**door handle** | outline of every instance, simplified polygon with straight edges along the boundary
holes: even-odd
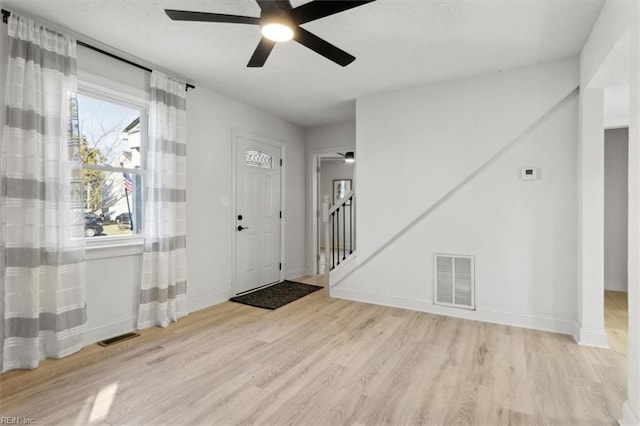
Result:
[[[240,225],[237,227],[238,232],[239,231],[241,231],[245,229],[248,229],[248,227],[244,227]]]

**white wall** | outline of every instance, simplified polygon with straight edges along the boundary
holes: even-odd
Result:
[[[419,215],[429,208],[569,93],[577,87],[577,64],[574,58],[540,66],[398,91],[361,98],[357,102],[357,160],[356,177],[358,184],[358,253],[359,262],[366,259]],[[387,165],[388,158],[394,158],[393,165]],[[380,197],[381,192],[389,197]]]
[[[233,271],[231,252],[232,240],[235,236],[229,202],[233,195],[231,173],[232,129],[238,129],[284,143],[286,155],[286,197],[285,218],[286,250],[283,268],[287,277],[304,274],[306,270],[305,255],[305,211],[301,207],[305,202],[304,130],[267,113],[220,95],[203,87],[198,87],[187,92],[187,198],[188,303],[190,312],[228,299],[231,294]],[[89,341],[96,341],[132,330],[136,322],[138,287],[141,259],[141,246],[121,250],[107,249],[89,249],[87,271],[88,278],[87,295]],[[80,74],[90,72],[139,90],[148,88],[149,73],[80,47],[78,62]]]
[[[332,291],[333,295],[564,332],[571,332],[575,315],[576,255],[576,164],[578,63],[575,57],[552,63],[456,81],[393,92],[357,99],[357,159],[358,205],[357,214],[358,268]],[[452,253],[476,256],[476,290],[477,312],[433,308],[433,253]],[[518,178],[523,167],[539,167],[540,180],[524,182]]]
[[[606,129],[620,128],[629,126],[629,101],[630,89],[627,81],[627,84],[611,87],[606,87],[604,90],[604,125]]]
[[[312,151],[332,148],[355,147],[356,135],[356,124],[354,120],[346,122],[323,126],[315,127],[307,129],[305,137],[306,141],[306,148],[308,152]]]
[[[82,46],[78,46],[77,49],[79,74],[86,72],[103,77],[120,84],[139,90],[148,91],[150,79],[150,73],[138,68],[108,57],[98,52]]]
[[[232,183],[231,166],[232,148],[231,137],[233,128],[285,143],[286,203],[284,214],[286,239],[287,243],[283,268],[288,278],[306,273],[305,250],[305,162],[304,130],[273,116],[200,87],[189,91],[187,103],[188,174],[187,179],[188,200],[187,221],[188,289],[190,308],[207,306],[229,298],[233,269],[231,262],[231,239],[235,238],[234,215],[224,201],[232,197]]]
[[[605,187],[604,192],[604,286],[605,290],[620,291],[627,292],[627,278],[628,210],[628,128],[605,130],[605,136],[604,157],[605,161],[604,168],[605,173],[604,180]]]
[[[578,194],[579,206],[577,220],[578,225],[577,244],[578,253],[577,312],[577,329],[574,336],[580,344],[593,346],[608,347],[604,326],[604,89],[581,87],[579,116],[580,132],[578,151]]]
[[[595,83],[594,78],[598,79],[598,74],[602,72],[602,67],[609,55],[613,52],[616,45],[629,29],[634,19],[637,19],[634,14],[634,10],[637,6],[631,1],[609,0],[606,1],[594,26],[582,50],[580,57],[580,79],[582,87],[587,87]],[[628,75],[628,67],[624,69],[617,70]]]

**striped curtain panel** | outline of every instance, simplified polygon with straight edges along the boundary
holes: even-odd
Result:
[[[83,199],[77,112],[76,42],[71,38],[48,29],[31,20],[11,14],[8,24],[9,44],[6,80],[6,117],[0,149],[0,248],[3,261],[0,288],[3,297],[1,338],[2,344],[2,371],[23,368],[36,368],[42,358],[60,358],[83,348],[86,323]]]
[[[151,102],[149,114],[149,144],[147,150],[144,215],[144,246],[142,276],[138,322],[139,329],[157,325],[165,327],[170,323],[187,314],[186,291],[186,110],[185,83],[153,71],[151,77]]]

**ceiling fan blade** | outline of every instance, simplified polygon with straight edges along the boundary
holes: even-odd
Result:
[[[291,10],[292,6],[289,0],[255,0],[258,4],[262,11],[270,11],[275,9],[286,10]]]
[[[273,0],[256,0],[256,2],[259,6],[262,11],[268,10],[267,11],[275,9],[275,5]]]
[[[297,7],[292,12],[293,19],[297,24],[301,24],[319,19],[375,1],[376,0],[350,1],[339,1],[324,0],[320,1],[312,1]]]
[[[301,44],[310,49],[332,61],[344,67],[352,62],[357,58],[333,45],[317,36],[298,26],[294,34],[294,39]]]
[[[293,8],[289,0],[276,0],[274,1],[279,10],[292,10]]]
[[[252,24],[259,25],[260,19],[255,17],[231,15],[213,13],[165,9],[165,13],[173,20],[178,21],[216,22],[223,23],[231,23]]]
[[[248,63],[246,67],[262,67],[265,63],[269,55],[275,46],[276,42],[270,40],[263,37],[260,41],[258,45]]]

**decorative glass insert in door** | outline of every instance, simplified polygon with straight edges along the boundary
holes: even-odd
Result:
[[[252,150],[246,152],[246,165],[251,166],[258,167],[268,169],[274,169],[273,156],[270,154],[265,152]]]

